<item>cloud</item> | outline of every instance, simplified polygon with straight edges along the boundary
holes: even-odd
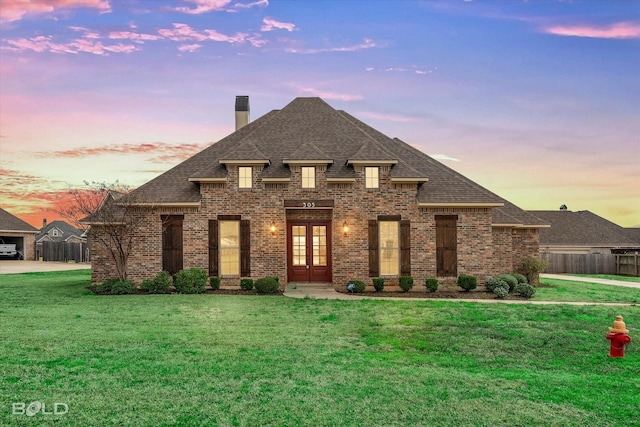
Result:
[[[141,44],[147,41],[153,41],[158,40],[163,38],[160,36],[149,34],[137,33],[129,31],[111,31],[108,36],[109,39],[125,39],[133,41]]]
[[[246,4],[238,3],[234,4],[234,7],[238,8],[242,8],[246,9],[256,7],[265,7],[269,6],[269,0],[259,0],[254,2]]]
[[[422,120],[416,117],[410,116],[390,114],[377,113],[373,112],[363,112],[358,114],[359,116],[381,120],[397,122],[405,123],[410,122],[418,122]]]
[[[175,41],[188,41],[190,40],[203,41],[207,39],[207,36],[203,34],[198,32],[186,24],[178,23],[173,23],[173,29],[162,29],[158,30],[158,33],[165,38]]]
[[[59,158],[84,158],[94,156],[117,154],[134,155],[143,155],[150,154],[154,155],[153,161],[162,163],[169,159],[174,161],[188,158],[205,148],[197,143],[170,144],[159,142],[156,143],[130,144],[129,143],[115,144],[98,147],[81,147],[72,149],[43,152],[36,153],[39,157],[46,158],[58,157]]]
[[[434,73],[438,69],[437,67],[433,69],[429,69],[415,65],[411,65],[410,67],[401,66],[395,67],[388,67],[380,70],[386,72],[409,72],[421,75],[425,75]],[[364,70],[368,72],[376,71],[375,67],[368,67]]]
[[[385,46],[377,43],[371,39],[364,39],[363,42],[355,45],[347,46],[330,47],[326,48],[318,48],[302,49],[290,48],[285,50],[290,53],[305,54],[311,54],[329,52],[352,52],[367,49]]]
[[[111,11],[110,0],[15,0],[3,0],[0,10],[0,22],[11,22],[23,19],[26,15],[34,15],[48,13],[53,13],[61,9],[84,8],[91,8],[99,10],[103,14]]]
[[[227,6],[230,2],[230,0],[182,0],[195,5],[195,8],[185,7],[179,7],[171,9],[171,10],[188,14],[192,14],[194,15],[206,13],[214,11],[222,11],[227,10]]]
[[[118,44],[112,45],[106,45],[99,41],[95,41],[90,39],[76,39],[73,41],[65,43],[54,43],[52,36],[39,36],[28,39],[6,40],[10,50],[23,52],[30,50],[36,52],[67,53],[71,54],[84,53],[89,53],[97,55],[108,55],[108,52],[119,53],[130,53],[138,49],[133,45]]]
[[[189,25],[180,23],[173,23],[173,29],[162,29],[157,31],[161,36],[174,41],[193,41],[202,42],[208,40],[219,42],[236,43],[243,43],[248,42],[255,47],[260,47],[267,43],[263,38],[258,34],[251,35],[247,33],[237,33],[233,35],[226,35],[212,29],[207,29],[200,32],[190,27]]]
[[[543,28],[542,31],[548,34],[563,36],[595,38],[614,39],[633,39],[640,38],[640,23],[626,22],[622,22],[604,26],[582,25],[556,25]]]
[[[438,160],[453,161],[458,162],[461,160],[444,154],[432,154],[434,155],[429,155],[434,159]]]
[[[363,98],[363,97],[359,95],[343,94],[318,90],[313,88],[302,88],[301,91],[307,93],[320,97],[324,99],[334,100],[349,101],[359,100]]]
[[[292,23],[282,22],[266,16],[263,20],[263,24],[260,31],[266,32],[271,31],[275,29],[282,29],[286,30],[290,32],[295,30],[296,28],[295,24]]]
[[[178,50],[182,52],[189,52],[191,53],[196,51],[200,49],[202,46],[201,44],[183,44],[178,47]]]

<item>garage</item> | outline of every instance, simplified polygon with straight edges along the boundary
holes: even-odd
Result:
[[[10,245],[10,247],[15,245],[15,249],[18,253],[16,257],[11,258],[7,257],[0,257],[0,260],[5,259],[14,259],[35,260],[35,238],[39,230],[19,218],[0,208],[0,244]]]

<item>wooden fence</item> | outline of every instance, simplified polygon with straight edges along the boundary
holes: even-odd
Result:
[[[590,274],[605,274],[635,276],[640,276],[640,255],[636,254],[577,254],[555,253],[541,253],[540,257],[547,262],[547,267],[544,272],[549,273]]]
[[[86,262],[90,261],[86,243],[56,242],[43,241],[41,248],[38,244],[38,257],[41,257],[43,261],[54,261],[67,262],[71,261],[78,262]]]

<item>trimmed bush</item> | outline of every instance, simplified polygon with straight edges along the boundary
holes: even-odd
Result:
[[[254,285],[258,293],[263,294],[272,294],[276,293],[279,287],[279,282],[277,277],[264,277],[255,281]]]
[[[475,276],[469,275],[460,275],[457,279],[457,285],[465,291],[470,291],[477,288],[477,279]]]
[[[140,285],[140,289],[146,291],[151,294],[160,294],[169,293],[173,280],[170,274],[164,271],[157,273],[154,279],[147,279],[142,281]]]
[[[518,283],[528,283],[527,279],[524,275],[517,273],[512,273],[511,275],[517,279]]]
[[[212,289],[212,290],[216,290],[220,289],[221,280],[220,277],[214,276],[210,278],[210,285]]]
[[[435,292],[438,288],[439,284],[438,279],[434,278],[427,278],[425,281],[425,285],[428,292]]]
[[[134,294],[136,290],[134,283],[130,281],[121,281],[118,279],[109,279],[96,286],[96,293],[104,295],[117,295]]]
[[[383,278],[377,277],[379,278],[373,278],[373,285],[376,291],[377,292],[381,292],[382,290],[383,292],[385,279]]]
[[[199,268],[192,268],[188,269],[182,270],[175,275],[174,286],[177,292],[185,294],[190,294],[203,293],[207,284],[208,276],[206,270]]]
[[[412,276],[400,276],[399,279],[399,285],[402,290],[406,292],[408,292],[413,287],[414,281]]]
[[[499,283],[494,287],[493,292],[499,300],[500,299],[504,299],[509,293],[509,286],[505,281],[501,280],[500,279],[501,283]]]
[[[527,256],[521,263],[521,269],[524,274],[527,278],[529,284],[535,283],[538,279],[540,273],[544,272],[547,266],[547,262],[535,256]]]
[[[498,277],[494,277],[496,278],[488,278],[486,281],[486,288],[491,292],[493,292],[496,286],[503,286],[507,288],[508,290],[509,286],[507,282],[506,282],[502,279]]]
[[[352,288],[351,292],[358,293],[362,293],[365,291],[366,285],[363,281],[355,280],[350,280],[347,285],[349,288],[349,285],[353,285],[353,290]]]
[[[249,278],[244,278],[240,280],[240,287],[242,290],[246,290],[248,291],[252,290],[254,286],[254,282],[253,279]]]
[[[513,276],[509,274],[503,274],[499,276],[498,277],[498,278],[503,280],[504,281],[508,284],[508,290],[509,292],[513,291],[513,290],[518,283],[518,280]]]
[[[520,283],[514,288],[514,293],[519,296],[523,297],[527,299],[530,299],[534,297],[536,292],[536,289],[530,285],[525,283]]]

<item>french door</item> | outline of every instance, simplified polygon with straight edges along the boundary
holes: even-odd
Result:
[[[316,220],[292,220],[287,223],[287,248],[288,282],[331,282],[332,278],[331,261],[331,222]]]

